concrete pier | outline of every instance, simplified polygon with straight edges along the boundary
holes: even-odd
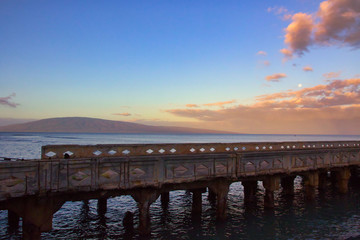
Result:
[[[303,189],[306,199],[311,200],[316,197],[317,191],[326,188],[330,180],[335,186],[340,194],[349,192],[348,185],[351,172],[356,173],[360,165],[360,141],[336,141],[332,142],[270,142],[246,143],[146,144],[97,145],[82,146],[70,145],[42,146],[41,159],[21,161],[0,161],[0,209],[8,210],[8,221],[9,229],[18,229],[20,217],[23,223],[23,239],[40,239],[42,232],[52,230],[52,215],[67,201],[84,201],[85,206],[88,199],[98,199],[98,213],[103,216],[107,212],[107,198],[122,195],[131,195],[138,204],[138,232],[148,237],[151,232],[149,207],[161,195],[161,203],[165,211],[169,203],[169,192],[175,190],[186,190],[192,193],[192,215],[201,216],[202,208],[202,194],[208,188],[208,199],[216,209],[216,217],[220,222],[226,219],[229,185],[234,182],[241,182],[244,187],[244,204],[256,201],[257,182],[261,180],[265,189],[263,208],[273,208],[275,204],[274,193],[281,185],[284,196],[292,196],[294,192],[294,178],[300,175],[303,179]],[[129,213],[124,223],[130,230],[133,223],[133,215]],[[329,180],[328,172],[332,173]]]
[[[347,167],[343,168],[342,168],[336,171],[335,170],[336,182],[336,186],[339,192],[340,193],[344,194],[348,192],[348,182],[351,175],[350,169]]]
[[[132,196],[137,203],[138,204],[139,214],[139,223],[138,230],[141,236],[142,235],[150,235],[151,231],[150,226],[150,217],[149,208],[152,203],[159,197],[159,193],[155,190],[151,189],[142,189],[132,194]]]
[[[223,221],[226,219],[227,201],[227,197],[229,189],[230,183],[232,183],[225,179],[218,179],[210,184],[209,187],[215,194],[216,196],[216,216],[217,220]]]
[[[265,188],[264,203],[264,208],[273,208],[274,206],[274,191],[279,190],[280,178],[279,176],[267,176],[263,181],[263,187]]]
[[[97,204],[97,210],[99,215],[105,215],[107,211],[107,198],[99,198]]]
[[[311,171],[309,172],[308,172],[303,175],[304,177],[304,178],[305,198],[308,200],[313,200],[315,197],[316,190],[319,185],[319,175],[318,171]]]
[[[200,215],[202,211],[202,193],[206,192],[206,189],[204,188],[201,188],[197,189],[193,189],[191,190],[192,194],[192,214],[195,215]]]
[[[161,193],[161,203],[163,208],[167,208],[169,203],[170,197],[169,192],[165,192]]]
[[[20,218],[19,215],[14,212],[10,210],[8,210],[8,227],[10,232],[12,232],[16,231],[19,227],[19,222]]]
[[[244,202],[247,204],[249,204],[255,201],[256,200],[256,196],[257,188],[258,185],[256,180],[246,180],[241,182],[244,188]]]
[[[283,195],[288,196],[293,196],[294,194],[294,179],[297,177],[295,176],[285,176],[281,178],[281,184],[282,190]]]

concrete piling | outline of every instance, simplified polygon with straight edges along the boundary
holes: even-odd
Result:
[[[293,196],[294,194],[294,179],[297,177],[295,176],[286,176],[281,178],[281,183],[282,191],[283,195],[288,196]]]
[[[216,216],[217,220],[222,221],[226,219],[227,199],[230,183],[228,180],[223,179],[219,179],[217,180],[212,182],[209,186],[210,189],[215,193],[216,197]]]
[[[263,181],[263,185],[265,189],[264,202],[264,208],[268,208],[269,209],[274,208],[274,191],[279,190],[280,178],[279,176],[272,175],[274,176],[267,176]]]
[[[255,180],[246,180],[241,182],[244,188],[244,202],[247,204],[254,202],[256,199],[257,185],[257,181]]]
[[[318,171],[309,171],[303,175],[304,179],[304,183],[305,197],[307,200],[312,200],[315,198],[316,190],[319,185],[319,175]]]
[[[151,234],[150,223],[150,217],[149,208],[152,203],[158,198],[160,194],[154,189],[140,189],[136,191],[136,192],[132,194],[132,196],[137,203],[139,211],[139,224],[138,228],[139,234],[144,236],[149,235]]]

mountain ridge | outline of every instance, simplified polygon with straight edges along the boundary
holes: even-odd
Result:
[[[107,120],[98,118],[76,117],[64,117],[60,118],[53,118],[43,119],[25,123],[8,125],[6,126],[0,126],[0,132],[45,132],[90,133],[166,133],[195,133],[202,134],[200,133],[227,134],[235,134],[234,132],[230,132],[214,130],[193,128],[170,126],[156,126],[120,121]]]

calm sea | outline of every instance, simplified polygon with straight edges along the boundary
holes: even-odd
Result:
[[[168,208],[164,210],[159,199],[151,205],[152,239],[360,239],[360,187],[350,184],[349,193],[345,195],[338,195],[331,185],[323,192],[319,192],[315,200],[311,202],[305,201],[300,176],[295,179],[296,190],[293,199],[284,198],[280,191],[275,194],[276,204],[274,210],[264,210],[262,206],[264,190],[260,182],[255,208],[246,208],[243,203],[243,188],[241,183],[232,183],[228,198],[228,217],[226,222],[220,225],[214,221],[215,211],[207,199],[207,193],[203,193],[203,210],[200,221],[195,221],[191,216],[191,194],[185,191],[174,191],[170,193],[170,203]],[[0,157],[27,158],[25,159],[40,158],[40,150],[42,145],[53,144],[84,144],[129,143],[173,143],[232,142],[283,141],[295,141],[360,140],[360,136],[286,135],[218,135],[207,134],[175,135],[133,134],[77,134],[55,133],[0,133]],[[137,224],[137,213],[136,202],[129,196],[120,196],[108,200],[108,209],[105,216],[98,216],[97,211],[97,200],[90,200],[88,208],[81,202],[66,202],[54,216],[52,232],[42,233],[43,239],[121,239],[131,237],[125,234],[122,224],[122,220],[126,211],[131,211],[135,213],[135,224]],[[18,232],[9,234],[7,227],[7,211],[0,211],[0,239],[21,239],[21,222]],[[138,235],[134,234],[133,239],[137,239]]]

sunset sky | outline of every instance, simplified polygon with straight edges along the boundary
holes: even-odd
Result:
[[[2,121],[21,119],[36,119],[80,116],[158,125],[185,126],[245,133],[328,134],[360,134],[360,0],[290,0],[184,1],[136,1],[33,1],[1,0],[0,6],[0,117]]]

